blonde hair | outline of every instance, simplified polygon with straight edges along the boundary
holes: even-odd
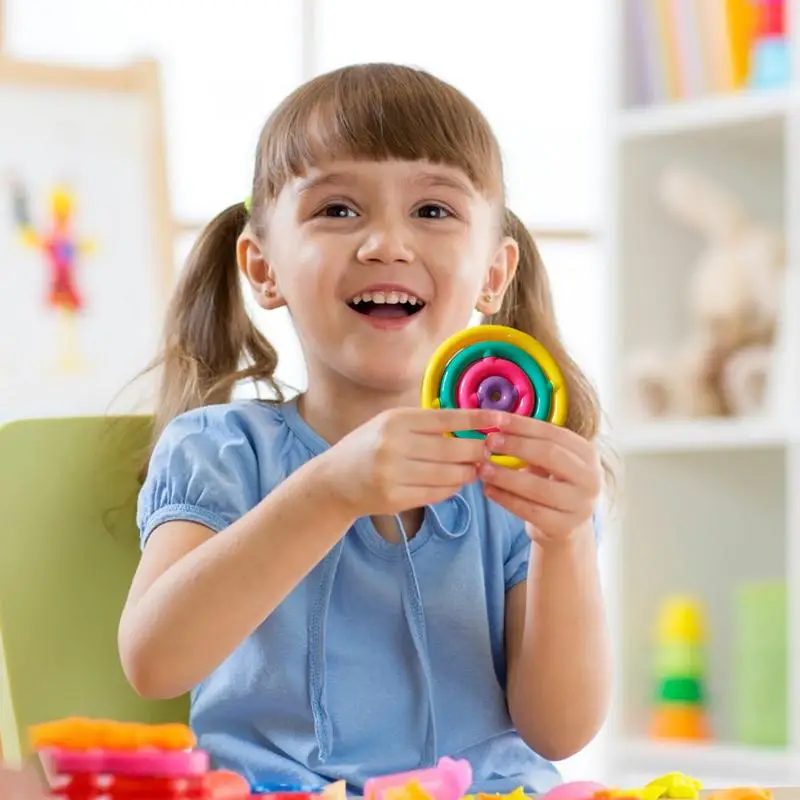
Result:
[[[168,310],[162,352],[154,365],[162,369],[156,416],[156,438],[173,417],[198,406],[229,401],[237,383],[249,379],[269,386],[279,400],[282,394],[274,378],[277,361],[276,351],[252,323],[246,311],[236,259],[236,241],[248,220],[259,235],[266,208],[288,182],[324,156],[374,160],[427,160],[460,168],[480,191],[503,207],[505,194],[501,153],[493,132],[480,110],[457,89],[422,70],[391,64],[367,64],[342,68],[314,78],[294,91],[275,109],[261,132],[257,149],[249,215],[243,202],[228,207],[206,226],[192,249]],[[559,334],[546,272],[529,231],[511,211],[504,209],[503,232],[518,241],[520,259],[516,275],[499,312],[487,321],[511,326],[534,336],[551,352],[564,373],[570,397],[567,427],[591,440],[599,433],[600,416],[598,399],[589,382],[565,350]]]

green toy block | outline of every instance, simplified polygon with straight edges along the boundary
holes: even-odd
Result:
[[[758,583],[750,583],[740,587],[736,594],[733,659],[733,691],[732,696],[734,729],[740,742],[748,745],[782,747],[788,744],[788,661],[786,587],[781,581]]]
[[[701,682],[695,678],[673,677],[661,681],[658,686],[657,695],[657,702],[662,703],[698,704],[702,704],[705,698]]]

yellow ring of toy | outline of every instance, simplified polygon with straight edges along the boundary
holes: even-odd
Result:
[[[497,341],[510,343],[518,347],[538,363],[552,387],[550,412],[548,421],[562,427],[566,421],[568,408],[568,394],[566,384],[562,373],[556,362],[542,344],[529,335],[511,327],[487,324],[475,326],[456,333],[442,343],[430,359],[423,378],[421,393],[421,404],[423,408],[435,409],[440,407],[439,398],[439,389],[446,364],[461,350],[469,346],[483,342]],[[500,465],[517,469],[527,465],[516,457],[499,454],[492,454],[491,460]]]

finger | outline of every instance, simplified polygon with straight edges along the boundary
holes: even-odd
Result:
[[[416,409],[409,423],[412,430],[423,433],[435,433],[439,434],[456,431],[477,430],[490,429],[498,426],[502,415],[496,411],[485,409]]]
[[[555,442],[542,439],[522,437],[504,432],[500,434],[491,433],[487,440],[487,447],[492,453],[513,456],[555,477],[559,480],[578,485],[588,489],[594,489],[596,478],[595,462],[588,463],[575,453]]]
[[[484,439],[437,436],[415,433],[403,439],[401,446],[403,454],[413,459],[442,463],[446,462],[470,464],[477,464],[485,459],[486,448]]]
[[[550,480],[524,470],[517,470],[488,462],[480,465],[479,476],[486,486],[490,486],[518,496],[527,501],[559,511],[573,513],[582,507],[585,493],[571,483]]]
[[[588,458],[594,449],[594,444],[582,436],[567,428],[549,422],[518,414],[503,413],[498,427],[504,432],[515,435],[548,440],[581,454]]]
[[[477,480],[478,474],[477,464],[440,463],[429,461],[418,461],[412,460],[406,462],[401,474],[395,479],[399,485],[407,487],[428,487],[461,486]]]
[[[485,487],[485,495],[491,500],[502,506],[514,515],[528,522],[541,530],[547,531],[560,530],[566,529],[570,524],[571,515],[532,502],[496,486],[490,485]]]

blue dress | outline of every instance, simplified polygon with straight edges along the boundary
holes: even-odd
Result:
[[[379,535],[368,518],[359,519],[332,550],[261,625],[217,669],[191,691],[191,723],[201,747],[209,751],[217,767],[239,771],[252,782],[317,786],[343,778],[352,793],[360,793],[367,777],[432,765],[441,755],[469,759],[474,773],[473,792],[509,792],[521,785],[528,793],[543,792],[561,781],[555,766],[532,751],[513,730],[505,699],[504,615],[506,591],[525,578],[531,543],[520,520],[485,498],[477,482],[443,502],[425,509],[422,527],[412,539],[392,544]],[[241,401],[190,411],[173,420],[158,440],[139,499],[138,516],[142,548],[156,526],[171,520],[196,521],[219,533],[247,512],[296,469],[329,447],[302,419],[295,399],[281,404]]]

